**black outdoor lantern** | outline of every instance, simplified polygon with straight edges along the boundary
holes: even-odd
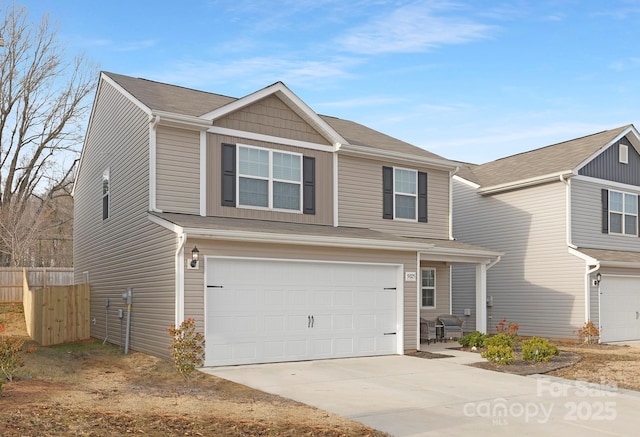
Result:
[[[194,268],[198,265],[199,257],[199,251],[195,245],[192,251],[192,259],[190,264],[192,268]]]

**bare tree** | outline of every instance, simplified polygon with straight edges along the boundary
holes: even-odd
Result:
[[[95,68],[81,55],[69,61],[45,15],[38,24],[31,22],[26,8],[13,4],[4,9],[0,0],[0,34],[5,42],[0,51],[0,264],[30,264],[29,256],[35,243],[49,227],[50,205],[55,198],[69,195],[74,166],[82,140],[83,125],[90,107],[89,96],[94,88]]]

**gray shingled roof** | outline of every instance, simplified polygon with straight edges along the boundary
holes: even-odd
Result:
[[[192,116],[200,116],[222,107],[239,99],[221,95],[153,81],[146,79],[136,78],[109,72],[103,72],[151,110],[157,110]],[[351,144],[421,156],[436,159],[445,159],[445,158],[362,125],[354,122],[333,117],[319,115],[322,119]]]
[[[604,265],[609,264],[623,263],[636,264],[640,265],[640,253],[638,252],[620,251],[584,248],[578,248],[579,251],[599,261]]]
[[[632,125],[627,125],[614,129],[605,131],[526,152],[514,155],[479,165],[460,163],[459,176],[476,183],[483,187],[488,187],[537,177],[564,171],[571,171]]]

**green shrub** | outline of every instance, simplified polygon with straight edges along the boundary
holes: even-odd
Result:
[[[515,359],[513,351],[511,347],[504,345],[492,345],[487,347],[487,349],[480,355],[484,358],[491,362],[499,364],[508,364],[513,363]]]
[[[499,364],[509,364],[515,361],[513,350],[514,338],[504,333],[500,333],[485,339],[484,344],[487,350],[480,355],[483,357],[492,362]]]
[[[527,340],[522,343],[522,349],[523,359],[528,361],[543,362],[547,362],[554,356],[558,355],[559,351],[557,347],[544,338],[534,337],[528,340]]]
[[[484,342],[485,347],[494,346],[503,346],[513,348],[514,344],[514,338],[506,334],[502,333],[487,337]]]
[[[17,369],[25,365],[24,356],[35,351],[35,347],[32,345],[25,347],[25,340],[19,337],[0,335],[0,371],[9,382],[13,381],[13,376]],[[4,332],[4,324],[0,328],[0,332]]]
[[[205,342],[203,334],[195,332],[195,323],[194,319],[187,319],[181,323],[180,327],[171,326],[168,330],[169,334],[172,338],[172,343],[169,348],[171,351],[171,356],[178,371],[185,379],[188,379],[197,366],[201,366],[204,361],[204,344]]]
[[[464,336],[457,341],[464,347],[484,347],[485,341],[488,337],[487,334],[484,334],[478,331],[473,332],[468,334]]]

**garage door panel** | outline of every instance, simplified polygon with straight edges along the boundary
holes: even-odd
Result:
[[[373,265],[312,262],[218,259],[207,259],[206,328],[206,365],[221,365],[300,360],[397,353],[397,336],[385,336],[385,332],[395,332],[397,328],[395,283],[398,267]],[[390,286],[392,290],[383,290],[383,286]]]
[[[602,342],[633,340],[640,339],[640,277],[631,277],[606,275],[602,279],[600,286],[600,298],[601,338]]]

